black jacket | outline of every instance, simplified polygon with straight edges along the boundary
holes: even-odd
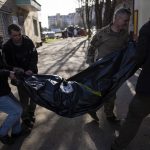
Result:
[[[142,69],[142,70],[138,79],[136,87],[136,92],[140,94],[143,94],[150,95],[150,21],[148,22],[142,26],[141,30],[140,28],[138,43],[137,44],[137,55],[136,60],[140,67],[141,65]]]
[[[11,90],[8,83],[8,77],[10,74],[11,73],[7,70],[5,69],[10,69],[10,68],[5,66],[2,60],[2,57],[0,53],[0,96],[8,95],[11,91]]]
[[[13,44],[12,39],[9,39],[3,46],[2,52],[4,57],[7,64],[13,68],[14,67],[18,67],[24,69],[25,71],[30,70],[31,70],[35,73],[37,73],[37,68],[38,56],[37,51],[31,39],[30,39],[26,36],[23,35],[22,38],[22,45],[18,46]]]

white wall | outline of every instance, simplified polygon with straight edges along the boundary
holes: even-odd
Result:
[[[32,11],[30,11],[28,14],[27,18],[25,20],[24,24],[25,34],[30,37],[33,41],[34,43],[42,41],[41,40],[40,30],[38,16],[38,12],[34,11],[36,12]],[[33,19],[37,20],[38,30],[38,36],[35,35],[34,32]]]
[[[147,22],[150,18],[150,0],[134,0],[135,6],[135,10],[138,10],[138,29],[140,29],[143,24]]]

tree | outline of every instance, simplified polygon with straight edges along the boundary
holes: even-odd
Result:
[[[102,26],[102,13],[104,2],[104,0],[99,1],[101,0],[95,0],[95,11],[96,25],[96,29],[100,29]]]
[[[106,26],[107,25],[112,21],[115,8],[116,4],[116,0],[106,0],[105,5],[104,17],[103,22],[103,26]]]
[[[85,24],[88,31],[88,38],[92,37],[91,36],[91,30],[92,16],[92,11],[93,7],[92,3],[93,5],[93,0],[78,0],[78,1],[80,5],[80,7],[81,5],[83,9],[82,10],[82,15],[83,21],[85,21],[84,24],[84,26]],[[84,18],[84,12],[85,14],[85,19]]]
[[[91,26],[89,25],[91,25],[89,17],[90,17],[90,13],[89,15],[90,10],[88,0],[85,0],[85,7],[86,17],[86,21],[88,32],[88,38],[92,37],[91,36]]]
[[[82,19],[84,20],[84,25],[85,23],[88,30],[88,32],[89,38],[91,35],[91,30],[90,30],[92,26],[92,16],[93,8],[96,8],[94,9],[95,11],[96,27],[96,29],[100,29],[103,26],[105,26],[111,23],[113,19],[113,16],[115,8],[119,3],[122,3],[122,0],[78,0],[78,1],[80,4],[80,6],[85,7],[85,12],[83,9],[82,14],[82,18],[84,18],[84,12],[86,17],[86,19]]]
[[[83,6],[83,0],[78,0],[79,6],[79,11],[78,11],[82,19],[83,26],[86,31],[86,24],[84,16],[85,8],[85,6]]]

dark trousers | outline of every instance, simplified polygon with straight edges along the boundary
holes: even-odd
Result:
[[[17,89],[18,87],[18,95],[19,93],[20,102],[22,106],[23,109],[22,120],[32,120],[30,119],[34,118],[35,108],[36,110],[36,104],[31,100],[26,91],[22,86],[18,86]]]
[[[107,100],[104,104],[104,111],[106,115],[106,117],[113,117],[114,115],[114,111],[113,113],[115,102],[116,96],[117,95],[113,96]]]
[[[113,150],[122,150],[122,149],[127,147],[129,143],[130,143],[137,133],[140,126],[143,120],[150,112],[150,96],[147,96],[136,94],[133,98],[129,106],[129,110],[127,116],[127,117],[121,129],[120,130],[119,137],[115,140],[113,145],[111,146],[115,149]]]

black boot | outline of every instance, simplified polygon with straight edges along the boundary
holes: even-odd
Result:
[[[24,119],[22,122],[22,128],[26,128],[25,127],[29,128],[33,128],[34,124],[34,122],[33,122],[29,119]]]
[[[10,136],[6,135],[7,136],[0,136],[0,140],[3,144],[10,145],[14,143],[14,141]]]
[[[30,134],[31,133],[31,129],[27,128],[22,128],[22,130],[18,133],[12,133],[11,136],[13,138],[17,138],[21,136],[25,136]]]
[[[120,121],[114,114],[113,116],[109,116],[109,118],[107,115],[106,119],[111,123],[120,123]]]

